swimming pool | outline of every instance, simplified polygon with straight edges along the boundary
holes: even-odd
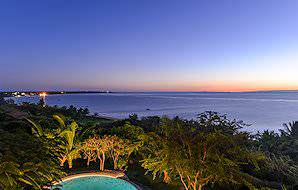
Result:
[[[72,179],[62,180],[62,182],[53,186],[51,190],[80,190],[135,190],[139,189],[137,188],[132,184],[124,180],[117,178],[110,177],[104,176],[83,176],[85,177],[74,178]]]

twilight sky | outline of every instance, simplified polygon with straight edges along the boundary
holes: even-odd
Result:
[[[285,89],[298,89],[298,0],[292,0],[170,0],[33,0],[1,0],[0,5],[0,90],[100,90],[129,91],[243,91]]]

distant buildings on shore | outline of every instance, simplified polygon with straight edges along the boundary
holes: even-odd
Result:
[[[109,91],[50,91],[46,92],[42,91],[16,91],[14,92],[0,92],[0,96],[1,95],[5,97],[14,97],[31,96],[35,96],[43,94],[51,95],[58,94],[75,94],[98,93],[113,93]]]
[[[36,92],[21,92],[15,91],[17,92],[0,92],[0,96],[1,95],[4,97],[15,97],[30,96],[34,96],[39,94]]]

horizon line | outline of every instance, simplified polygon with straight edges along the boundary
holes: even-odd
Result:
[[[22,92],[99,92],[118,93],[161,93],[161,92],[168,93],[246,93],[265,92],[293,92],[298,91],[298,89],[284,90],[276,89],[278,90],[252,90],[234,91],[161,91],[153,91],[155,90],[149,91],[143,91],[131,90],[133,91],[126,90],[114,90],[116,91],[108,90],[12,90],[6,91],[0,90],[0,93]]]

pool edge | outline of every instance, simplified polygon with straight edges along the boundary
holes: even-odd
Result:
[[[129,180],[127,176],[123,172],[109,171],[105,171],[103,172],[93,172],[85,173],[71,174],[67,176],[63,177],[58,181],[53,181],[51,184],[50,188],[49,186],[48,189],[52,188],[51,187],[51,186],[59,184],[59,183],[67,181],[74,179],[85,177],[99,176],[108,177],[125,181],[129,183],[134,186],[137,190],[143,190],[140,186],[133,182]]]

